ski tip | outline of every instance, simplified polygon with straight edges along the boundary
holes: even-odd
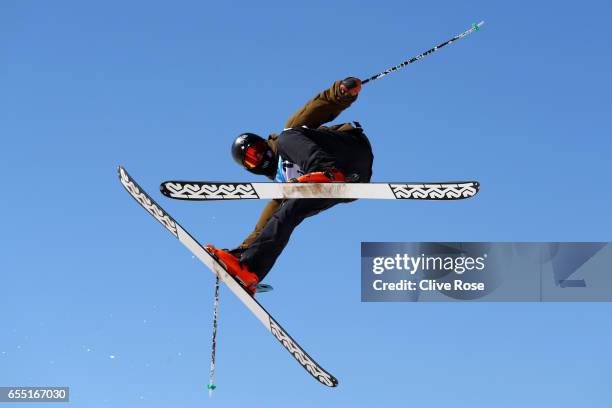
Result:
[[[472,26],[475,31],[478,31],[482,26],[485,23],[484,20],[481,20],[481,21],[477,23],[473,23]]]
[[[159,189],[160,187],[160,191],[164,196],[168,197],[171,197],[170,192],[167,188],[166,185],[167,182],[165,181],[161,183]]]
[[[120,180],[125,176],[129,176],[127,172],[123,166],[122,165],[118,165],[117,170],[117,174]]]
[[[118,165],[117,168],[117,172],[119,179],[121,179],[125,177],[130,178],[129,174],[123,165]]]

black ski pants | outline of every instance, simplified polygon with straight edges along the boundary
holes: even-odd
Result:
[[[355,200],[324,199],[288,199],[283,201],[280,208],[273,214],[260,234],[253,243],[246,248],[241,254],[240,261],[246,264],[250,271],[256,273],[261,281],[268,273],[287,244],[294,229],[305,219],[342,202],[347,202]]]

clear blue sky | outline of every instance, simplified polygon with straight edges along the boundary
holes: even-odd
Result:
[[[612,241],[610,188],[612,57],[609,46],[612,7],[608,1],[552,2],[431,1],[427,2],[289,2],[19,1],[0,4],[0,133],[3,229],[0,264],[0,385],[70,385],[74,407],[361,407],[384,406],[445,407],[609,407],[612,327],[610,303],[577,304],[403,303],[374,304],[360,303],[360,241]],[[214,277],[127,195],[115,176],[120,163],[187,229],[202,241],[228,247],[238,244],[253,227],[263,202],[186,203],[164,199],[158,192],[159,181],[174,178],[258,180],[234,164],[228,152],[232,139],[241,131],[280,132],[287,117],[311,96],[343,76],[369,76],[441,42],[482,19],[487,21],[482,31],[364,89],[357,103],[337,121],[360,120],[374,145],[374,181],[479,179],[483,187],[477,199],[455,202],[397,202],[365,201],[339,206],[302,224],[267,279],[276,289],[259,299],[319,362],[341,380],[338,389],[328,389],[313,381],[225,288],[221,293],[216,394],[209,400],[207,393]]]

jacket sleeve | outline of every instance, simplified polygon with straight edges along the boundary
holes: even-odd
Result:
[[[356,96],[341,95],[340,90],[341,81],[336,81],[331,87],[319,94],[309,101],[299,110],[292,115],[286,123],[285,128],[292,128],[304,126],[315,129],[323,124],[333,120],[345,109],[349,107],[357,98]]]
[[[282,200],[270,200],[264,208],[256,225],[255,228],[238,248],[240,250],[247,248],[257,237],[261,232],[269,220],[272,216],[280,207]]]

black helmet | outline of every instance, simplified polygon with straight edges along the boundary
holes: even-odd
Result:
[[[275,171],[273,160],[274,155],[272,150],[265,139],[253,133],[243,133],[236,138],[231,147],[231,153],[234,160],[240,165],[254,174],[267,175],[273,174]]]

